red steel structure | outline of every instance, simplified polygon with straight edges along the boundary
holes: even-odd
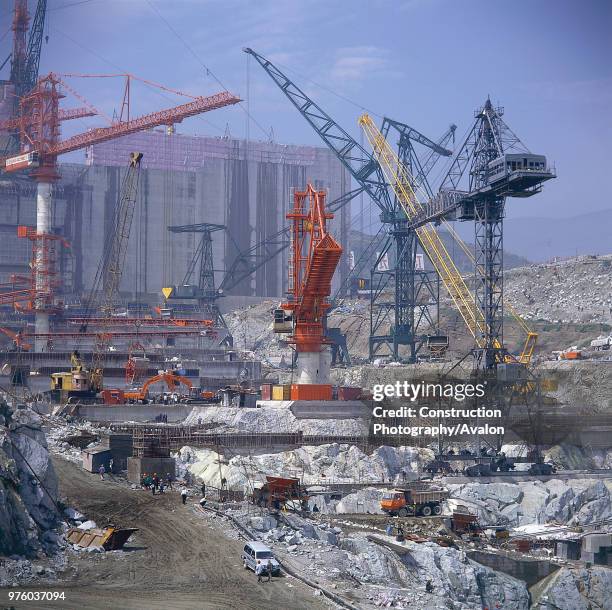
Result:
[[[333,214],[325,210],[325,191],[317,191],[310,183],[306,191],[294,193],[294,208],[285,216],[292,221],[291,234],[291,251],[289,265],[289,300],[280,307],[293,312],[294,329],[291,338],[298,352],[320,352],[322,344],[325,343],[323,322],[325,313],[330,306],[327,299],[331,292],[331,281],[342,254],[342,248],[338,243],[327,231],[326,222],[333,218]]]
[[[21,154],[34,153],[36,158],[30,173],[37,182],[37,226],[24,236],[35,241],[35,255],[32,261],[33,281],[28,294],[18,291],[2,295],[3,301],[12,298],[14,303],[28,301],[27,309],[36,312],[36,335],[45,336],[49,331],[49,314],[54,311],[53,284],[54,270],[50,267],[53,257],[48,250],[56,238],[51,233],[51,186],[59,177],[56,158],[60,155],[123,136],[160,126],[171,126],[189,117],[238,103],[241,99],[226,91],[207,97],[197,97],[185,104],[148,114],[129,120],[115,122],[108,127],[94,129],[60,141],[60,121],[80,116],[92,116],[98,112],[92,107],[81,109],[63,110],[59,108],[60,100],[65,97],[61,88],[67,89],[80,98],[58,75],[51,73],[39,79],[35,87],[21,98],[19,104],[19,116],[9,123],[20,130]],[[8,171],[21,169],[23,164],[11,164],[11,157],[0,157],[0,164]]]

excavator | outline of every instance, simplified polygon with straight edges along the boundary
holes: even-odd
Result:
[[[64,402],[72,397],[87,398],[93,398],[102,390],[102,374],[94,369],[89,369],[85,367],[82,361],[78,350],[74,350],[71,354],[71,370],[68,372],[60,372],[51,374],[51,388],[52,394],[57,394],[60,402]]]
[[[139,389],[129,390],[124,391],[124,397],[127,402],[147,403],[149,399],[149,389],[152,385],[161,381],[165,383],[170,392],[175,392],[180,385],[184,385],[190,392],[193,384],[188,378],[180,375],[174,371],[163,371],[147,379]]]
[[[122,183],[114,233],[106,245],[88,300],[89,311],[94,310],[98,293],[103,292],[102,310],[109,317],[112,311],[122,276],[131,226],[139,184],[142,153],[134,152],[130,154],[128,167]],[[82,361],[79,352],[75,349],[71,355],[71,371],[51,374],[51,392],[58,395],[61,402],[70,397],[95,397],[103,388],[103,362],[108,340],[102,337],[96,342],[91,367],[86,367]],[[82,328],[83,333],[88,329],[86,323]]]

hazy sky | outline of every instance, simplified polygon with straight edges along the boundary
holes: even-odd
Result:
[[[253,59],[248,69],[243,47],[248,45],[277,63],[357,139],[360,107],[404,121],[435,139],[454,121],[462,135],[473,119],[473,112],[487,97],[505,107],[505,120],[533,152],[546,154],[560,175],[536,198],[508,201],[508,217],[571,215],[612,208],[607,182],[610,166],[612,87],[612,2],[605,0],[515,0],[511,3],[491,0],[256,0],[48,0],[48,43],[44,45],[40,72],[108,73],[127,72],[194,94],[209,94],[221,89],[213,75],[228,89],[246,99],[249,80],[250,138],[264,139],[272,126],[278,143],[320,144],[317,136]],[[244,137],[247,127],[246,112],[236,107],[184,122],[179,131],[222,136],[227,123],[233,136]],[[67,81],[102,111],[110,115],[120,102],[121,79],[71,79]],[[139,85],[133,89],[133,115],[179,103],[177,97]],[[0,7],[2,61],[10,50],[10,19],[13,0],[1,0]],[[102,122],[97,118],[65,126],[65,135]],[[65,107],[82,105],[78,100],[66,99]]]

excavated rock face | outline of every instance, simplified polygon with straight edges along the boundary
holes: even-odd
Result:
[[[21,409],[10,412],[5,407],[0,427],[0,555],[23,555],[32,557],[41,552],[54,552],[56,548],[53,537],[48,535],[49,531],[57,525],[59,516],[55,504],[57,497],[57,479],[49,455],[44,433],[41,429],[41,421],[39,416],[29,409]]]
[[[515,484],[499,483],[473,483],[457,486],[450,485],[452,496],[460,502],[463,500],[479,514],[479,518],[484,525],[505,522],[513,526],[534,523],[566,523],[572,525],[585,525],[612,516],[612,503],[609,488],[600,480],[578,479],[569,482],[555,479],[546,482],[532,481]]]
[[[420,449],[409,447],[379,447],[371,454],[367,454],[357,447],[344,444],[330,444],[318,446],[304,446],[291,451],[251,456],[234,456],[225,463],[219,464],[218,454],[211,450],[183,447],[178,454],[180,464],[186,465],[191,473],[209,485],[218,486],[221,476],[226,478],[228,485],[231,489],[246,489],[254,482],[264,483],[265,475],[288,476],[299,476],[306,485],[315,485],[327,481],[356,481],[371,482],[394,481],[401,483],[404,474],[408,480],[415,477],[420,464],[432,460],[433,452],[427,449]]]
[[[433,543],[419,544],[407,541],[403,545],[407,552],[400,556],[393,551],[369,541],[361,536],[342,538],[339,547],[347,553],[339,567],[361,582],[384,586],[388,588],[397,587],[414,591],[410,607],[427,608],[447,608],[455,610],[477,610],[500,607],[506,610],[527,610],[530,599],[525,583],[472,561],[457,549],[441,547]],[[428,580],[432,589],[431,594],[423,593]]]
[[[411,553],[409,557],[410,565],[417,572],[421,573],[432,582],[436,591],[441,591],[461,608],[482,608],[527,609],[529,604],[528,593],[525,583],[499,572],[494,571],[468,559],[459,550],[437,546],[433,543],[420,544],[410,543]]]
[[[560,610],[590,610],[596,608],[609,608],[612,597],[612,570],[605,567],[594,566],[590,568],[571,569],[564,567],[553,574],[549,579],[544,589],[538,597],[533,606],[538,609],[553,608]]]

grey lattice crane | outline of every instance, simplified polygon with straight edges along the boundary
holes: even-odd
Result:
[[[453,200],[456,219],[461,220],[473,220],[475,224],[475,307],[484,322],[481,336],[476,338],[480,347],[476,350],[478,368],[493,369],[505,359],[506,351],[504,347],[503,326],[503,222],[506,197],[527,198],[541,191],[542,183],[556,177],[554,168],[549,167],[545,156],[531,153],[528,149],[502,119],[504,109],[494,107],[488,98],[482,107],[475,112],[475,120],[466,138],[458,150],[441,186],[439,195],[441,199]]]
[[[407,346],[410,352],[408,358],[414,362],[416,358],[417,344],[421,341],[414,332],[414,270],[417,240],[412,226],[407,221],[403,211],[391,196],[384,174],[376,159],[345,130],[319,105],[303,90],[270,61],[249,48],[242,49],[255,59],[336,156],[357,182],[372,199],[379,209],[381,222],[393,237],[393,252],[395,256],[395,268],[389,272],[393,274],[395,289],[394,299],[385,307],[378,310],[393,318],[391,329],[378,335],[374,329],[381,329],[384,325],[374,318],[371,322],[370,343],[370,358],[374,357],[381,346],[387,346],[393,359],[400,359],[400,346]],[[436,152],[438,156],[451,156],[452,152],[440,146],[415,130],[404,125],[411,134],[407,138]]]
[[[13,45],[12,52],[2,65],[3,66],[11,59],[10,81],[14,87],[13,117],[18,115],[19,101],[25,94],[32,90],[37,82],[44,31],[44,27],[46,14],[47,0],[38,0],[35,13],[30,28],[30,16],[28,11],[27,0],[15,0],[12,28],[13,32]],[[19,150],[19,133],[16,129],[10,133],[5,146],[5,154]]]
[[[181,285],[174,288],[170,298],[196,299],[201,309],[211,317],[217,327],[228,328],[218,306],[217,301],[221,293],[215,286],[212,241],[212,233],[226,229],[225,225],[210,223],[198,223],[196,224],[168,226],[168,230],[173,233],[195,233],[200,235],[199,243],[190,261]],[[198,269],[198,280],[196,285],[192,284],[192,279],[197,267]]]

